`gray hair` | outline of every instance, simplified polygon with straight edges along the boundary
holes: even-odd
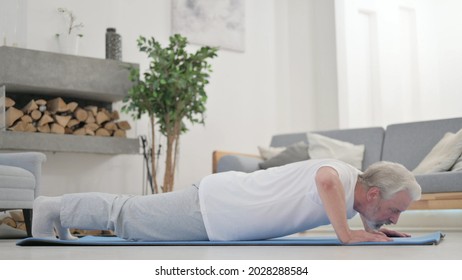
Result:
[[[375,187],[379,188],[383,199],[389,199],[394,194],[403,190],[407,190],[413,201],[420,199],[421,195],[421,187],[417,182],[413,174],[402,165],[397,163],[383,161],[372,164],[363,173],[359,175],[359,178],[363,184],[368,188]]]

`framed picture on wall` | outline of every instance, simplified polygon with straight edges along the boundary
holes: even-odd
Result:
[[[178,33],[187,37],[190,42],[203,45],[207,45],[241,52],[245,51],[245,0],[172,0],[172,34]]]

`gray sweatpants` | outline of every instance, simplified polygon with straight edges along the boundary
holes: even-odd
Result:
[[[208,240],[200,209],[198,193],[198,188],[194,185],[184,190],[169,193],[143,196],[120,195],[100,193],[92,193],[70,194],[63,196],[60,215],[62,226],[69,228],[107,230],[113,230],[117,236],[125,239],[142,241],[157,240]]]

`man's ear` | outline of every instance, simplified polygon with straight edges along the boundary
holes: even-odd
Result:
[[[367,192],[366,196],[368,201],[372,201],[380,198],[380,189],[377,187],[371,187]]]

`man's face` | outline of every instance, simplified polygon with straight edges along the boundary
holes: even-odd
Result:
[[[399,217],[401,213],[407,209],[410,205],[412,201],[410,196],[407,191],[401,191],[394,194],[390,199],[386,200],[381,198],[380,193],[376,196],[372,195],[368,209],[365,214],[368,223],[371,228],[376,229],[380,228],[382,225],[395,224],[398,222]]]

